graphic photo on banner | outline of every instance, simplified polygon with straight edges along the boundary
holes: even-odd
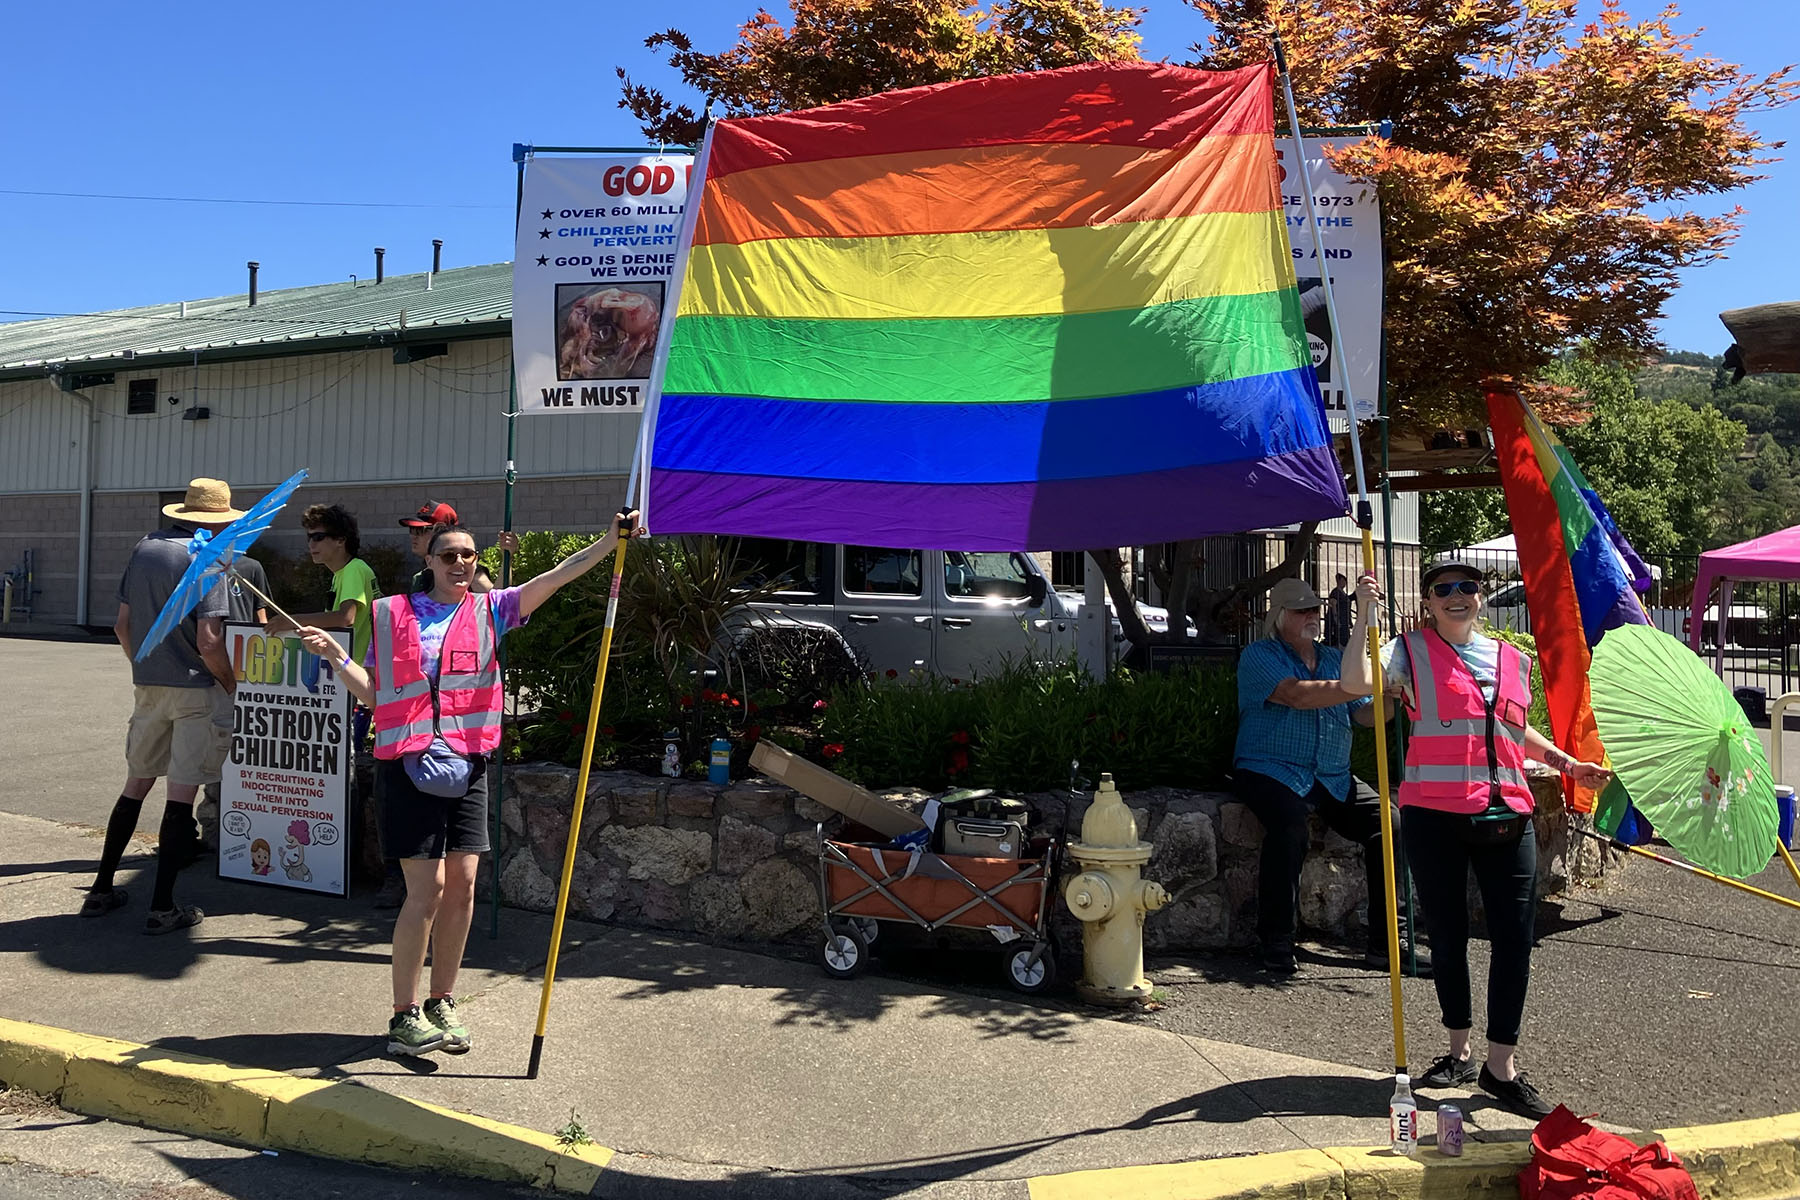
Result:
[[[1349,384],[1364,418],[1374,416],[1380,383],[1383,289],[1383,258],[1378,200],[1374,186],[1348,178],[1330,166],[1323,149],[1358,144],[1360,137],[1302,137],[1315,200],[1315,214],[1325,247],[1326,263],[1318,260],[1297,170],[1291,169],[1292,140],[1284,136],[1275,139],[1284,203],[1305,328],[1332,432],[1349,431],[1345,383]],[[1344,363],[1336,363],[1323,283],[1328,277],[1340,322]]]
[[[222,773],[218,871],[219,877],[344,896],[348,885],[348,795],[354,759],[351,744],[351,697],[329,664],[306,651],[298,640],[265,635],[257,625],[228,623],[225,644],[239,681],[235,699],[232,744]],[[347,653],[351,632],[331,631]]]
[[[668,316],[665,301],[676,266],[679,231],[694,159],[686,154],[567,158],[533,157],[526,165],[514,263],[514,351],[520,412],[642,413],[660,329]]]

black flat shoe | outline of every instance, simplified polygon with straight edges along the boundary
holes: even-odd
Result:
[[[1541,1118],[1548,1116],[1554,1109],[1528,1080],[1522,1071],[1509,1081],[1498,1080],[1484,1064],[1479,1071],[1479,1087],[1508,1109],[1522,1116]]]

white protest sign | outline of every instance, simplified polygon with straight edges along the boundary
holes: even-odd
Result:
[[[254,624],[226,624],[226,647],[238,679],[231,746],[223,771],[220,805],[219,876],[343,896],[348,884],[348,794],[354,756],[351,745],[351,697],[329,664],[308,652],[298,640],[267,636]],[[347,653],[351,632],[331,631]]]
[[[668,310],[681,223],[693,164],[690,154],[631,157],[532,158],[526,167],[514,262],[513,339],[519,408],[524,413],[564,412],[639,415],[644,408],[659,329],[674,315]]]
[[[1383,260],[1378,199],[1374,185],[1349,179],[1329,166],[1323,148],[1352,145],[1364,140],[1360,137],[1302,138],[1314,202],[1313,218],[1323,239],[1325,259],[1320,261],[1290,137],[1277,137],[1276,146],[1283,201],[1306,329],[1333,433],[1349,431],[1346,389],[1354,396],[1362,420],[1375,415],[1379,388],[1382,338]],[[1322,281],[1329,278],[1339,322],[1344,363],[1336,362]]]

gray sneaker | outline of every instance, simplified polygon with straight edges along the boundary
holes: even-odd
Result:
[[[150,912],[146,918],[145,933],[149,935],[161,935],[198,925],[204,918],[203,910],[195,906],[189,906]]]
[[[467,1053],[472,1047],[472,1039],[453,998],[445,997],[428,999],[423,1006],[423,1016],[443,1034],[443,1051],[453,1054]]]
[[[388,1054],[423,1056],[444,1047],[445,1036],[442,1030],[425,1018],[418,1006],[414,1005],[403,1012],[397,1012],[391,1017],[388,1032]]]

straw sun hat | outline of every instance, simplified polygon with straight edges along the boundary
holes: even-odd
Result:
[[[210,524],[230,523],[245,515],[243,511],[232,507],[230,487],[225,481],[208,478],[197,478],[190,481],[184,500],[180,503],[165,505],[162,510],[163,514],[171,519]]]

